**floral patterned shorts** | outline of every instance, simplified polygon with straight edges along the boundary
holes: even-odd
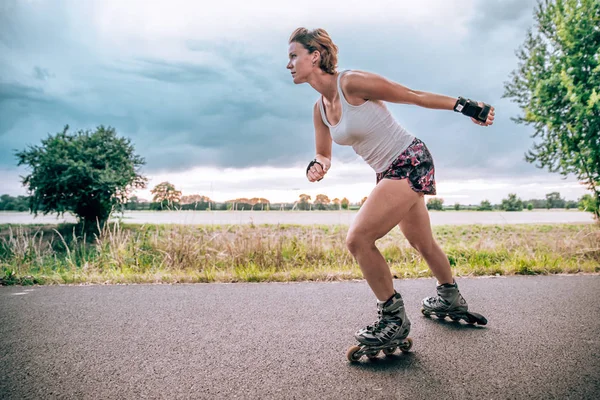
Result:
[[[416,137],[406,150],[398,156],[398,158],[384,171],[376,174],[376,182],[379,183],[383,178],[399,180],[407,178],[412,189],[416,192],[428,195],[435,195],[436,191],[435,180],[434,176],[435,170],[432,156],[425,144]]]

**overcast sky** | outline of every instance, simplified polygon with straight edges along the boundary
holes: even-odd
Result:
[[[533,22],[534,0],[389,1],[311,0],[291,3],[282,1],[193,1],[91,0],[87,1],[3,0],[0,4],[0,194],[27,194],[19,180],[28,170],[16,167],[15,150],[21,150],[69,124],[72,130],[92,129],[101,124],[114,126],[119,134],[131,138],[137,152],[147,160],[142,172],[150,179],[148,189],[137,192],[140,197],[150,199],[149,189],[167,179],[186,195],[199,194],[221,201],[237,197],[265,197],[273,201],[294,201],[300,193],[347,197],[354,202],[369,194],[375,183],[374,171],[349,148],[334,145],[332,169],[321,183],[309,183],[304,176],[306,164],[314,157],[314,135],[311,112],[318,95],[309,85],[294,85],[286,65],[289,34],[298,26],[326,28],[340,49],[339,69],[362,69],[381,74],[410,88],[485,101],[497,107],[495,125],[483,129],[457,113],[393,104],[388,106],[400,123],[427,144],[434,156],[439,195],[448,203],[475,204],[486,198],[496,203],[513,191],[524,199],[544,197],[547,192],[558,191],[568,199],[578,199],[586,190],[573,178],[563,179],[524,161],[524,154],[533,144],[532,129],[510,121],[521,112],[509,99],[502,99],[504,83],[518,63],[515,53]]]

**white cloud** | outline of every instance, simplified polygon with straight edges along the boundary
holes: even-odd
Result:
[[[5,165],[17,164],[6,149],[20,149],[62,129],[67,122],[75,129],[91,129],[100,124],[114,125],[120,134],[131,137],[139,153],[147,159],[151,187],[167,179],[186,194],[204,194],[220,201],[238,197],[266,197],[273,201],[294,201],[300,193],[345,197],[355,202],[368,195],[375,183],[373,171],[348,148],[334,147],[334,167],[323,182],[311,185],[304,177],[304,166],[314,151],[310,108],[317,95],[309,86],[293,87],[285,70],[288,34],[298,26],[327,28],[340,48],[340,67],[373,70],[417,89],[478,98],[496,104],[498,119],[493,128],[485,131],[456,115],[394,104],[389,107],[402,124],[427,143],[436,161],[439,196],[463,203],[479,203],[484,197],[497,203],[512,190],[523,198],[540,197],[555,189],[571,200],[586,192],[577,182],[560,180],[558,175],[545,174],[522,160],[530,141],[527,128],[515,126],[508,118],[517,114],[516,106],[501,98],[502,82],[516,65],[514,50],[523,39],[531,1],[454,1],[434,0],[423,3],[390,0],[374,1],[309,0],[298,3],[275,1],[191,1],[103,0],[54,2],[9,0],[8,29],[0,26],[1,84],[8,83],[9,94],[21,93],[23,98],[0,103],[0,157]],[[23,194],[15,168],[0,171],[0,193]],[[272,167],[225,168],[267,164]],[[151,198],[147,189],[139,196]],[[165,167],[171,172],[156,172]]]
[[[183,0],[158,1],[136,0],[123,1],[117,0],[93,1],[93,15],[100,34],[104,39],[137,38],[142,43],[159,37],[167,39],[180,38],[195,38],[205,40],[247,40],[259,36],[268,41],[271,35],[300,26],[311,28],[322,27],[326,29],[357,26],[364,27],[398,26],[412,31],[417,35],[446,34],[466,35],[466,22],[473,17],[474,0],[455,1],[429,0],[426,5],[416,2],[389,0],[368,1],[358,0],[305,0],[301,2],[294,2],[275,0],[256,0],[252,1],[226,0],[212,2]]]

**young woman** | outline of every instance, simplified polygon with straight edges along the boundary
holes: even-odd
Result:
[[[351,224],[345,243],[357,261],[366,280],[377,298],[378,321],[356,332],[355,337],[361,344],[378,345],[407,338],[411,324],[405,313],[402,297],[394,288],[390,268],[375,245],[376,241],[398,225],[409,242],[424,258],[438,282],[437,296],[423,299],[423,309],[429,312],[454,316],[467,311],[467,303],[458,291],[447,257],[433,238],[428,212],[423,195],[436,195],[433,159],[425,144],[400,126],[390,113],[384,102],[410,104],[432,109],[457,111],[471,117],[473,122],[482,126],[492,125],[494,118],[494,107],[473,101],[413,90],[375,74],[362,71],[337,71],[337,47],[325,30],[297,28],[289,38],[289,69],[295,84],[309,83],[321,96],[314,106],[313,119],[315,128],[316,156],[306,169],[309,182],[321,181],[331,167],[332,140],[341,145],[349,145],[375,170],[377,183]]]

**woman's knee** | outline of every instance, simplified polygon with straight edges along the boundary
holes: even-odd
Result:
[[[368,247],[374,245],[375,240],[371,240],[367,234],[358,230],[350,230],[346,237],[346,246],[351,253],[354,254],[359,251],[363,248]]]
[[[409,244],[423,256],[426,257],[432,253],[434,249],[434,245],[433,241],[419,241],[409,240]]]

